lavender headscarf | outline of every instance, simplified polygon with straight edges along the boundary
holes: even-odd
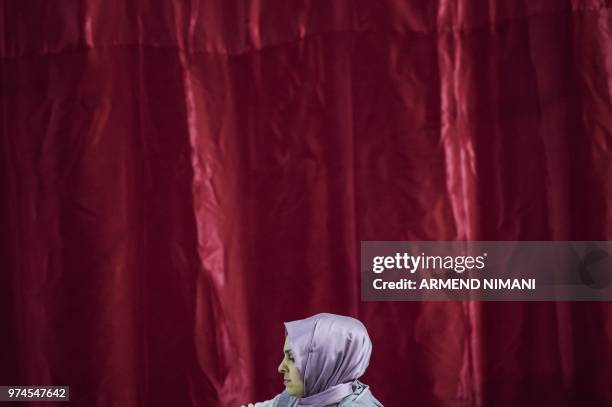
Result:
[[[363,375],[369,363],[372,346],[365,326],[358,320],[345,316],[323,313],[301,320],[286,322],[285,326],[297,368],[302,375],[305,389],[305,396],[298,400],[297,406],[303,406],[318,407],[336,403],[353,392],[351,382]]]

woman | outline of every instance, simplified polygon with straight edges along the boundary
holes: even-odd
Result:
[[[278,368],[284,379],[285,390],[273,399],[262,403],[255,403],[254,407],[313,407],[336,406],[340,407],[351,406],[376,407],[383,405],[372,394],[367,386],[357,380],[365,371],[369,363],[372,345],[366,329],[361,322],[353,318],[333,314],[323,313],[305,319],[285,323],[286,338],[283,351],[284,358]]]

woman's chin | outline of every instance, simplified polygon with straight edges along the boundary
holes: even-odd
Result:
[[[286,384],[285,387],[288,395],[294,397],[300,397],[302,396],[301,392],[299,392],[292,388],[290,385]]]

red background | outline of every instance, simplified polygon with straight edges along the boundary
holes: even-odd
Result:
[[[359,241],[364,240],[604,240],[612,238],[612,37],[612,14],[609,0],[575,1],[392,1],[236,1],[1,1],[0,5],[1,107],[0,160],[0,384],[71,385],[72,406],[229,406],[269,398],[283,388],[277,367],[283,346],[283,322],[326,311],[359,317],[372,333],[373,355],[365,380],[385,406],[449,406],[612,405],[612,309],[609,303],[361,303],[358,288]]]

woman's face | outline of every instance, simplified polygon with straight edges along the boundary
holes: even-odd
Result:
[[[295,362],[288,338],[286,336],[283,351],[284,357],[277,370],[284,376],[284,382],[288,395],[296,397],[302,397],[304,394],[304,386],[301,375],[295,363]]]

